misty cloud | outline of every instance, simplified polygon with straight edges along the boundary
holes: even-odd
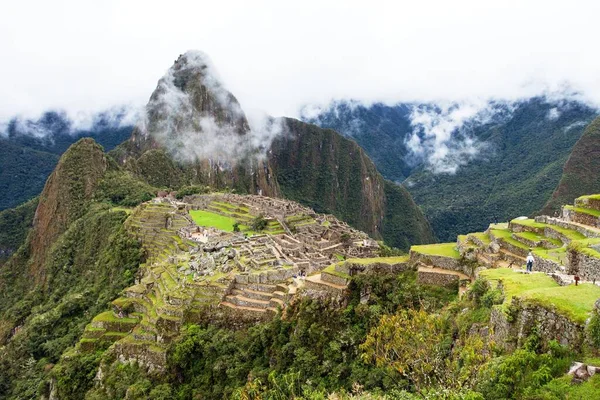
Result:
[[[138,108],[122,106],[124,107],[115,107],[99,112],[81,112],[70,114],[64,110],[50,111],[45,112],[39,116],[27,118],[22,116],[17,116],[5,121],[0,121],[0,136],[27,136],[38,139],[45,139],[52,140],[52,136],[56,134],[78,135],[84,132],[97,132],[101,130],[133,127],[139,119],[140,111]]]
[[[253,115],[247,119],[238,102],[223,86],[214,67],[206,54],[198,51],[187,51],[161,79],[146,108],[145,114],[138,126],[142,133],[153,138],[160,144],[177,160],[183,162],[191,162],[208,159],[217,162],[224,168],[251,158],[263,158],[274,139],[283,133],[283,126],[279,121],[260,114]]]
[[[467,127],[473,124],[481,125],[490,121],[500,110],[491,103],[482,101],[478,103],[449,103],[418,105],[414,106],[410,117],[413,131],[406,141],[406,145],[409,151],[409,156],[414,164],[423,163],[434,173],[444,173],[455,174],[459,168],[475,158],[483,151],[487,149],[487,145],[469,134]]]

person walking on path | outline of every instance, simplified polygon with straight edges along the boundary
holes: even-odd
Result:
[[[534,261],[534,258],[531,249],[530,249],[529,253],[526,259],[526,268],[528,273],[531,273]]]

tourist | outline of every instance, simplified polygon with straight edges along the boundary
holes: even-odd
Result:
[[[534,258],[531,249],[530,249],[529,253],[526,259],[527,267],[526,265],[527,271],[529,274],[530,272],[531,274],[534,261]]]

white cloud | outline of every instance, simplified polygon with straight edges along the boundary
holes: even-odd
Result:
[[[0,6],[0,85],[4,94],[0,98],[0,120],[19,114],[35,115],[46,109],[65,109],[71,114],[102,110],[117,104],[144,105],[162,73],[179,54],[189,49],[200,49],[210,54],[231,91],[238,97],[244,109],[250,107],[264,110],[273,115],[296,115],[300,106],[309,103],[325,103],[334,98],[354,98],[362,101],[405,102],[458,101],[480,98],[517,98],[546,91],[556,91],[567,84],[589,101],[600,104],[600,54],[595,52],[600,2],[593,0],[544,0],[485,2],[475,0],[371,1],[310,0],[286,2],[272,0],[255,2],[235,1],[204,2],[174,0],[168,3],[150,0],[107,1],[91,2],[70,0],[38,1],[4,1]]]
[[[471,136],[465,126],[472,123],[485,124],[500,112],[496,104],[480,101],[476,103],[441,103],[434,105],[419,105],[414,107],[410,117],[414,132],[407,138],[406,144],[409,151],[409,159],[416,163],[423,163],[435,173],[456,173],[459,167],[466,164],[478,156],[481,151],[486,149],[487,145]],[[508,104],[501,107],[506,108]]]
[[[273,140],[284,131],[280,120],[273,120],[263,115],[253,113],[249,121],[237,102],[220,82],[217,72],[207,55],[198,51],[191,51],[185,53],[172,68],[168,70],[159,83],[138,126],[143,134],[151,136],[179,161],[191,162],[209,159],[225,169],[248,158],[264,157]],[[206,92],[199,86],[206,87]]]

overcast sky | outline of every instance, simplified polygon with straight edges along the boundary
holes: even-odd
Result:
[[[512,98],[567,87],[581,91],[592,101],[600,105],[600,54],[598,50],[600,1],[533,1],[523,0],[425,1],[266,1],[132,1],[34,1],[2,1],[0,5],[0,119],[17,114],[30,115],[51,108],[64,108],[70,112],[98,110],[121,104],[144,105],[160,79],[179,54],[189,49],[200,49],[210,56],[227,88],[237,96],[244,108],[266,111],[274,116],[287,115],[294,116],[301,105],[326,102],[333,98],[352,98],[365,101],[448,100],[497,97]]]

